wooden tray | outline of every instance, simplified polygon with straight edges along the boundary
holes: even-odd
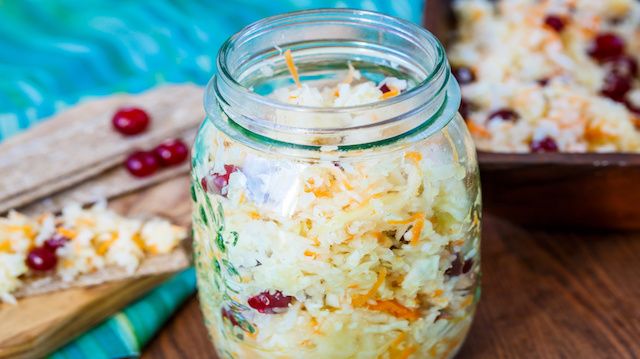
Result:
[[[631,230],[640,229],[640,154],[576,154],[560,153],[538,154],[506,154],[485,152],[479,154],[484,207],[490,212],[520,224],[533,227],[568,227]],[[450,43],[455,27],[455,20],[452,12],[450,0],[428,0],[425,7],[424,25],[438,37],[445,45]]]

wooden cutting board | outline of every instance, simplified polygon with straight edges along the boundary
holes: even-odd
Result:
[[[88,288],[77,288],[31,297],[20,299],[17,305],[0,304],[0,358],[38,358],[50,353],[136,299],[167,278],[171,274],[164,274],[110,283]],[[127,195],[112,201],[109,206],[123,215],[133,215],[141,213],[162,216],[180,225],[188,225],[190,218],[190,205],[188,181],[187,175],[183,175],[141,191]]]

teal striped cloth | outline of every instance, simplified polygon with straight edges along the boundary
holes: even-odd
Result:
[[[101,359],[126,358],[139,356],[143,347],[147,343],[181,303],[195,291],[196,284],[194,268],[190,268],[173,277],[136,302],[51,355],[48,359],[78,359],[82,358]]]
[[[86,98],[121,92],[136,93],[164,83],[192,83],[204,85],[213,74],[218,47],[229,36],[247,24],[264,17],[288,11],[313,8],[344,7],[379,11],[420,23],[425,0],[283,0],[273,1],[251,0],[158,0],[154,1],[72,0],[0,0],[0,110],[0,141],[25,130],[61,110]],[[51,355],[54,359],[111,358],[137,357],[144,346],[182,302],[196,290],[193,268],[177,275],[138,301]]]

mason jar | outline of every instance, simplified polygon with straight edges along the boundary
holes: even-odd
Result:
[[[426,30],[403,20],[373,12],[353,10],[313,10],[272,17],[250,25],[230,38],[219,50],[216,73],[205,91],[206,116],[194,144],[192,178],[194,249],[200,301],[207,328],[220,358],[446,358],[455,355],[469,329],[479,295],[480,192],[475,150],[463,120],[457,112],[461,96],[440,43]],[[354,94],[361,87],[379,94],[379,98],[360,100]],[[346,90],[353,96],[338,104]]]

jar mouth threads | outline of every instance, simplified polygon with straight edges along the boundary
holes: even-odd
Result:
[[[419,127],[426,127],[426,136],[443,127],[456,114],[459,101],[459,88],[452,78],[443,48],[436,38],[426,30],[410,22],[375,12],[345,9],[327,9],[296,12],[268,18],[252,24],[231,37],[221,48],[217,62],[218,74],[209,83],[205,97],[205,107],[210,118],[223,118],[216,126],[233,136],[254,134],[254,140],[272,139],[276,145],[281,143],[316,148],[326,145],[344,148],[389,140],[410,132]],[[299,106],[278,101],[258,92],[285,83],[281,80],[288,77],[282,52],[287,49],[293,51],[302,80],[327,76],[346,69],[349,62],[365,69],[374,79],[377,74],[391,74],[411,81],[413,85],[406,91],[393,98],[357,106],[329,107]],[[369,116],[376,119],[366,124],[344,121],[344,116],[355,118]],[[284,116],[291,119],[284,124],[281,120]],[[309,121],[311,115],[315,120]]]

